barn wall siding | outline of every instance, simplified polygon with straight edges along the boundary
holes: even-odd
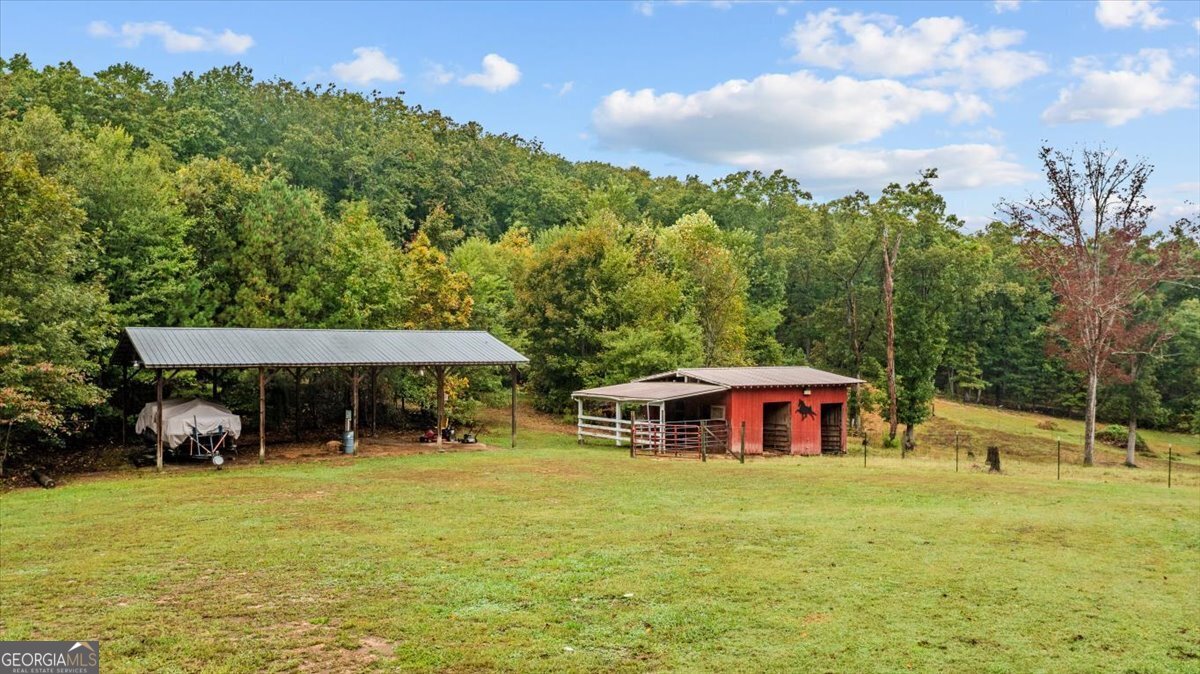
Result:
[[[842,448],[846,447],[847,421],[847,387],[813,387],[810,394],[805,396],[801,388],[741,389],[728,393],[727,416],[730,422],[730,440],[731,450],[737,452],[739,447],[741,422],[746,421],[745,448],[747,454],[761,454],[763,450],[763,405],[769,403],[790,402],[791,438],[791,454],[818,455],[821,451],[820,417],[822,404],[842,403],[841,432]],[[799,412],[801,400],[814,412],[804,418]]]

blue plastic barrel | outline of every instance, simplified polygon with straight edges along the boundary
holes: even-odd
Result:
[[[355,448],[354,431],[345,431],[343,435],[343,453],[348,454],[355,454]]]

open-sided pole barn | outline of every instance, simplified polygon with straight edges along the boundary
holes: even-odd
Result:
[[[265,460],[266,384],[270,376],[285,370],[296,372],[311,368],[332,368],[346,370],[351,381],[353,416],[356,431],[359,420],[358,386],[368,374],[372,383],[380,370],[388,367],[429,368],[437,378],[437,442],[440,447],[445,419],[444,401],[445,377],[449,368],[508,366],[512,383],[510,445],[515,447],[517,366],[528,363],[528,359],[487,332],[441,330],[358,330],[131,327],[123,330],[112,360],[126,370],[130,367],[154,371],[158,411],[158,428],[162,429],[163,375],[184,370],[257,370],[259,397],[259,460]],[[162,433],[156,442],[156,464],[160,471],[163,465]]]

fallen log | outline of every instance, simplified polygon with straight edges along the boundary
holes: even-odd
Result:
[[[32,472],[33,479],[41,486],[48,489],[55,487],[55,481],[47,474],[39,469],[34,469]]]

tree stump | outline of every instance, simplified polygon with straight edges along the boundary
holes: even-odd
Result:
[[[989,446],[987,449],[986,462],[989,468],[988,469],[989,472],[1001,472],[1001,466],[999,448],[996,446]]]

